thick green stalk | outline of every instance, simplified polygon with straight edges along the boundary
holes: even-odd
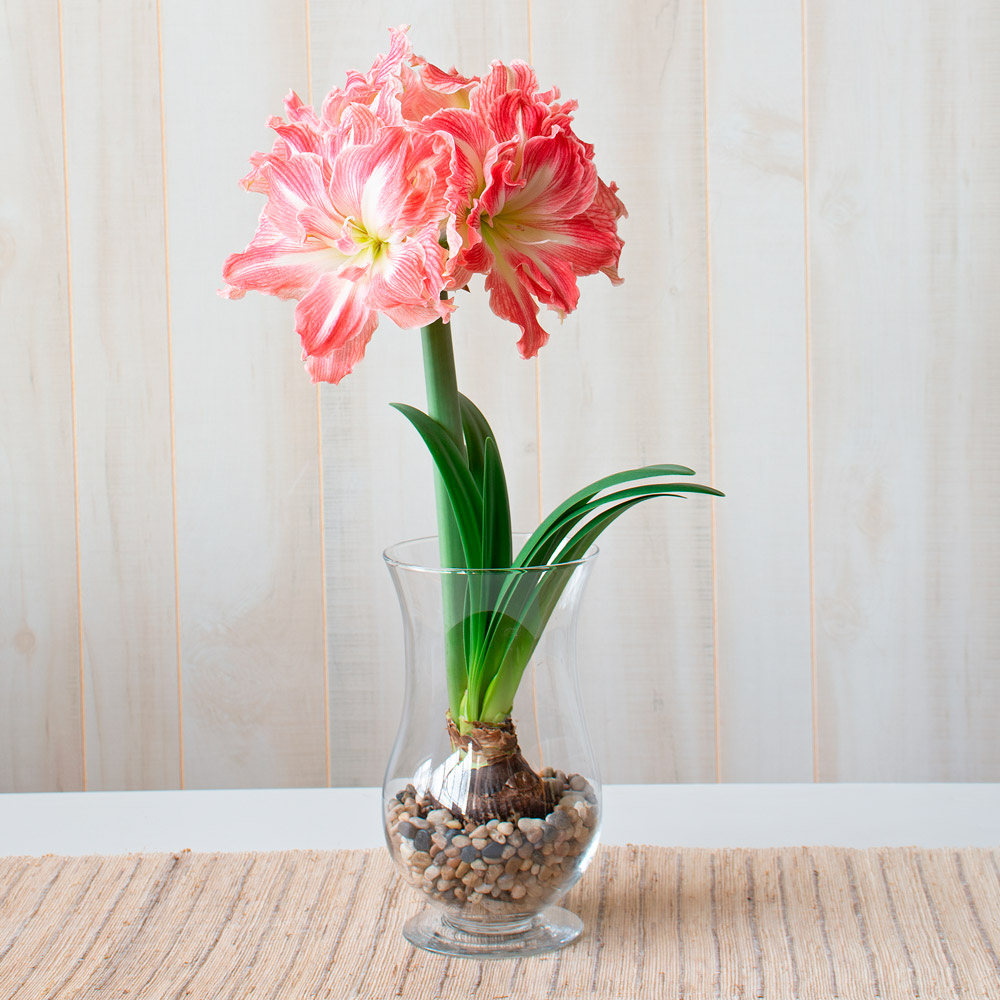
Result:
[[[463,457],[467,455],[462,425],[461,410],[450,327],[438,319],[421,330],[428,414],[445,428],[453,438]],[[443,584],[443,601],[447,684],[451,714],[457,724],[467,684],[467,670],[462,628],[455,627],[464,619],[464,594],[460,585],[466,579],[462,577],[456,580],[444,579]],[[449,498],[440,475],[435,471],[435,486],[441,567],[461,567],[465,565],[464,552]]]

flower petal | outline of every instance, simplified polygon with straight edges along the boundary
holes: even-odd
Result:
[[[314,285],[319,274],[337,267],[343,260],[342,256],[332,249],[314,244],[304,246],[297,240],[286,237],[278,230],[267,216],[262,214],[257,232],[244,252],[231,255],[224,264],[223,277],[230,287],[222,292],[225,297],[239,298],[248,290],[256,290],[284,298],[300,298]]]
[[[314,382],[323,381],[338,383],[364,355],[364,351],[377,325],[377,314],[364,303],[364,287],[359,283],[342,279],[331,273],[322,275],[311,290],[301,300],[296,309],[296,329],[303,345],[303,358]]]

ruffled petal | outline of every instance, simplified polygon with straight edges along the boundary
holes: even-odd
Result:
[[[231,255],[224,264],[223,276],[229,287],[221,292],[225,297],[240,298],[247,290],[256,290],[284,298],[301,298],[315,283],[319,275],[340,265],[344,258],[331,248],[314,245],[304,246],[298,241],[284,236],[266,215],[262,215],[255,237],[243,252]]]
[[[377,325],[377,313],[364,302],[364,289],[361,283],[343,280],[330,272],[321,276],[314,286],[301,300],[296,308],[296,329],[303,345],[303,358],[314,381],[339,382],[363,356],[365,348]]]

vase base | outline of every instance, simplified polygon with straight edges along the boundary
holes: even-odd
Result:
[[[436,910],[429,907],[409,919],[404,926],[403,935],[413,945],[427,951],[450,956],[483,959],[518,958],[557,950],[575,941],[582,934],[583,924],[579,917],[564,908],[552,906],[546,908],[515,930],[504,932],[471,932],[458,927]]]

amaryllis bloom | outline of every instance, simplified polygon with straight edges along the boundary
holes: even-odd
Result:
[[[435,136],[419,135],[400,127],[382,127],[371,114],[357,106],[350,124],[324,138],[329,155],[288,148],[258,164],[253,186],[267,192],[268,198],[253,240],[244,252],[230,256],[223,267],[228,297],[239,298],[249,289],[298,300],[295,325],[302,342],[304,360],[314,381],[339,382],[361,358],[382,313],[404,328],[420,326],[449,315],[454,305],[440,297],[444,284],[445,253],[439,242],[448,160],[447,145]]]
[[[526,63],[494,63],[490,73],[472,93],[471,111],[440,112],[423,123],[449,134],[453,141],[451,176],[449,180],[449,241],[461,245],[450,264],[453,285],[464,283],[469,272],[485,273],[492,311],[522,328],[519,350],[525,358],[535,355],[549,337],[537,320],[539,302],[563,315],[576,308],[579,296],[576,277],[603,272],[616,284],[621,281],[616,270],[623,243],[617,234],[617,221],[626,213],[613,184],[607,186],[598,176],[591,146],[577,138],[571,127],[572,102],[557,104],[558,90],[538,94],[536,76]]]
[[[539,92],[535,74],[524,62],[493,63],[486,78],[463,77],[454,69],[444,71],[413,54],[404,30],[394,29],[388,54],[377,57],[368,73],[349,71],[345,86],[328,93],[318,114],[292,93],[285,101],[287,120],[275,117],[268,121],[276,136],[270,153],[255,153],[243,185],[268,198],[252,243],[225,263],[226,295],[236,298],[250,289],[299,300],[295,322],[312,379],[338,382],[360,359],[382,313],[404,327],[425,325],[437,318],[447,320],[455,302],[441,295],[464,287],[474,273],[484,274],[492,310],[522,329],[518,346],[523,357],[533,357],[549,337],[538,321],[539,303],[563,316],[577,307],[577,277],[602,272],[617,284],[621,247],[616,222],[626,213],[614,187],[598,178],[591,146],[577,138],[571,125],[575,102],[559,102],[559,90]]]

